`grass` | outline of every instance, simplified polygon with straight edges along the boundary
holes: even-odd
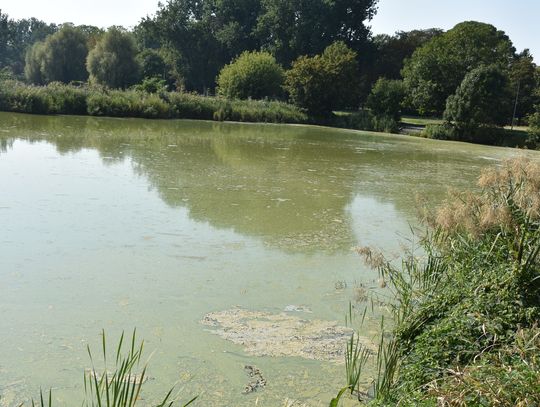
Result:
[[[95,367],[93,354],[89,346],[86,348],[93,368],[84,372],[84,399],[82,403],[83,407],[135,407],[140,405],[140,397],[143,386],[147,379],[146,373],[147,369],[147,363],[141,364],[144,346],[144,341],[138,342],[136,338],[136,330],[134,330],[129,341],[124,342],[124,332],[120,336],[112,361],[108,361],[107,342],[104,330],[102,333],[102,349],[103,369],[99,370]],[[52,390],[48,394],[48,398],[44,398],[43,393],[40,389],[40,397],[37,403],[32,399],[32,406],[47,407],[53,407]],[[176,401],[173,395],[174,388],[171,388],[159,404],[153,406],[158,407],[172,407]],[[198,398],[196,396],[182,406],[186,407],[194,402]]]
[[[432,124],[442,124],[444,123],[443,119],[439,118],[431,117],[425,117],[405,115],[401,117],[401,122],[406,125],[419,126],[426,126]]]
[[[397,267],[369,248],[359,249],[368,264],[378,269],[387,284],[388,299],[379,300],[391,311],[392,329],[386,333],[382,322],[382,334],[377,357],[377,376],[374,382],[374,398],[368,404],[375,406],[390,405],[461,406],[474,405],[527,406],[540,404],[540,164],[518,158],[484,172],[479,179],[480,193],[452,192],[444,204],[434,210],[426,210],[422,214],[427,230],[422,241],[423,255],[417,258],[412,251],[403,261],[401,267]]]

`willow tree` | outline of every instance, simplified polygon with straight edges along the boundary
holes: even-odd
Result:
[[[111,27],[97,43],[95,47],[88,55],[86,66],[90,74],[90,81],[113,88],[125,88],[134,84],[139,80],[140,72],[140,67],[136,58],[137,50],[135,42],[131,34],[117,27]]]
[[[81,31],[70,25],[66,24],[57,32],[47,37],[44,42],[40,42],[31,47],[26,56],[26,62],[25,73],[27,80],[33,83],[47,83],[55,81],[67,83],[74,81],[85,81],[88,77],[88,75],[85,64],[88,52],[86,37]]]

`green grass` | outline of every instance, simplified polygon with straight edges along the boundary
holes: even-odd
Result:
[[[406,115],[401,117],[401,122],[406,125],[419,126],[426,126],[430,124],[442,124],[444,123],[443,119],[439,118],[412,116]]]

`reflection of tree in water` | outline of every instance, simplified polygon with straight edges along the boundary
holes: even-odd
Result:
[[[87,117],[63,117],[8,115],[6,128],[11,127],[9,136],[33,140],[48,139],[60,153],[76,152],[84,148],[96,149],[106,164],[130,158],[136,174],[145,175],[167,205],[188,207],[191,219],[207,222],[217,228],[231,228],[240,233],[258,237],[269,245],[287,249],[349,249],[355,242],[347,207],[355,195],[362,194],[380,200],[390,199],[409,213],[414,198],[411,189],[411,176],[419,180],[418,186],[430,192],[445,189],[451,169],[448,158],[441,157],[415,143],[377,136],[367,136],[355,141],[352,133],[313,127],[268,125],[249,125],[183,121],[147,121],[135,119],[102,119]],[[11,139],[0,138],[5,143]]]

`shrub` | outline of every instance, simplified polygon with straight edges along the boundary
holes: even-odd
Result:
[[[457,136],[455,130],[453,126],[449,124],[441,124],[443,125],[435,124],[428,124],[422,132],[421,135],[427,138],[441,140],[455,140]]]
[[[529,116],[528,119],[529,128],[528,132],[527,143],[528,147],[537,148],[540,146],[540,105],[536,105],[536,112]]]
[[[219,94],[228,98],[233,98],[244,99],[251,98],[255,99],[272,98],[279,98],[283,93],[282,88],[284,80],[284,72],[282,67],[278,64],[273,56],[267,52],[250,52],[246,51],[228,65],[223,68],[219,74],[217,80],[217,90]]]
[[[302,56],[293,63],[292,67],[286,74],[285,88],[288,92],[293,103],[308,110],[310,114],[317,116],[324,116],[336,109],[356,108],[358,104],[360,91],[359,70],[356,53],[350,49],[342,42],[336,42],[325,49],[322,55],[317,55],[313,57]]]
[[[380,116],[374,116],[373,121],[373,127],[374,131],[380,132],[391,133],[399,133],[399,127],[398,123],[395,118],[389,115],[382,115]]]
[[[138,84],[133,86],[133,90],[149,93],[162,93],[167,91],[167,84],[165,80],[158,77],[146,77],[142,82]]]
[[[405,96],[405,90],[403,82],[399,80],[391,80],[383,78],[380,78],[373,87],[367,101],[367,107],[377,116],[387,116],[391,117],[396,121],[400,121],[401,111],[401,104]]]
[[[87,113],[87,90],[83,88],[78,88],[57,82],[53,82],[48,84],[46,89],[52,98],[54,107],[54,112],[64,114],[72,114],[83,115]]]

